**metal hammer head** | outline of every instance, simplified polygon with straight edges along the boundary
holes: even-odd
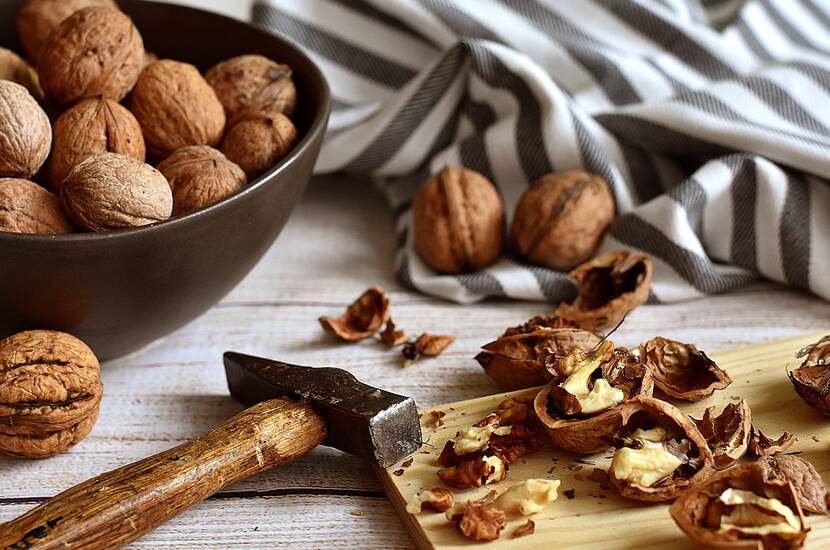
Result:
[[[231,396],[248,406],[276,397],[291,396],[309,400],[326,421],[329,434],[324,444],[372,461],[384,467],[391,465],[420,448],[422,435],[418,413],[413,399],[392,393],[361,383],[350,372],[334,367],[305,367],[232,352],[225,352],[224,361]]]

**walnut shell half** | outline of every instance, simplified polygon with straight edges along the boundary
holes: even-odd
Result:
[[[787,454],[777,454],[762,457],[757,461],[764,469],[765,479],[775,479],[790,482],[796,493],[803,509],[809,512],[820,514],[827,514],[828,510],[827,501],[828,497],[827,490],[821,477],[811,463],[801,457]]]
[[[226,115],[231,118],[245,110],[282,112],[289,117],[293,115],[297,102],[297,91],[292,78],[292,69],[287,65],[281,64],[261,55],[242,55],[220,62],[208,70],[205,74],[206,79],[216,92],[226,111]]]
[[[619,324],[632,309],[646,302],[649,296],[652,277],[652,264],[650,259],[643,255],[628,251],[618,251],[605,254],[577,267],[570,275],[578,284],[579,294],[571,304],[561,304],[555,314],[574,321],[583,329],[597,331]]]
[[[676,398],[696,402],[710,396],[716,390],[723,389],[733,382],[731,377],[703,352],[699,350],[693,345],[679,342],[661,337],[657,337],[640,345],[641,360],[651,368],[656,386],[669,395]]]
[[[63,210],[57,196],[33,182],[28,180],[11,178],[0,178],[0,231],[37,234],[63,234],[73,232],[73,227]]]
[[[701,420],[692,419],[706,440],[713,455],[715,468],[721,470],[730,467],[743,457],[747,450],[750,442],[751,424],[751,410],[744,399],[736,403],[727,404],[723,409],[720,415],[714,416],[715,406],[706,409]]]
[[[346,341],[357,341],[371,336],[379,331],[383,325],[389,320],[391,301],[386,297],[382,288],[376,286],[368,289],[349,306],[344,314],[338,318],[323,316],[318,319],[324,330]]]
[[[22,58],[10,50],[0,47],[0,80],[9,80],[22,85],[38,100],[42,100],[44,95],[39,83],[39,79],[37,73],[34,68]]]
[[[826,337],[815,344],[799,352],[798,357],[806,356],[799,367],[788,373],[791,381],[797,394],[811,407],[822,414],[830,415],[830,339]]]
[[[24,86],[7,80],[0,80],[0,177],[29,178],[36,174],[48,156],[52,139],[52,130],[48,116]]]

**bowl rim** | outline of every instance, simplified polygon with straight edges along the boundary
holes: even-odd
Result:
[[[193,212],[143,226],[119,228],[101,232],[94,231],[57,234],[36,234],[0,231],[0,245],[16,241],[34,243],[58,242],[87,243],[128,236],[147,235],[172,230],[180,226],[195,223],[202,218],[231,207],[236,202],[251,194],[255,193],[299,161],[306,151],[315,146],[319,134],[325,132],[332,104],[331,90],[327,80],[319,67],[298,44],[281,34],[270,31],[247,21],[238,19],[219,13],[190,6],[160,1],[139,0],[143,3],[158,4],[185,11],[205,13],[230,23],[244,25],[253,30],[264,33],[284,47],[290,49],[308,66],[309,70],[303,73],[320,86],[320,104],[315,110],[308,129],[294,148],[279,162],[247,184],[244,188],[212,204]]]

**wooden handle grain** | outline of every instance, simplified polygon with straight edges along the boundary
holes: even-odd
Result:
[[[0,526],[0,549],[18,550],[77,549],[109,549],[128,544],[168,519],[226,486],[254,474],[293,460],[321,443],[327,434],[323,418],[308,405],[283,399],[276,399],[256,404],[204,436],[169,450],[96,477],[63,492],[18,518]]]

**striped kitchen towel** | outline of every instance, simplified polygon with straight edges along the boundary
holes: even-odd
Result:
[[[509,217],[519,197],[534,180],[548,172],[580,168],[603,176],[611,185],[619,213],[600,251],[628,248],[644,252],[654,260],[653,300],[676,301],[732,289],[761,277],[808,290],[830,299],[830,43],[830,0],[259,0],[253,8],[254,22],[301,43],[328,76],[335,96],[329,133],[317,168],[318,172],[344,172],[377,178],[396,216],[398,236],[397,271],[401,281],[424,292],[460,302],[471,302],[489,296],[558,301],[574,293],[566,274],[527,264],[507,253],[496,263],[473,274],[443,275],[432,271],[413,250],[410,205],[424,179],[447,163],[481,171],[499,187]]]

